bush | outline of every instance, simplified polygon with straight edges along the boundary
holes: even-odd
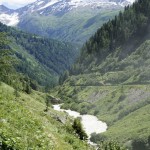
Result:
[[[105,136],[101,134],[92,133],[91,136],[90,140],[95,143],[100,143],[98,142],[105,141],[106,140],[106,136]]]
[[[98,150],[126,150],[126,149],[121,147],[118,143],[113,141],[108,141],[110,142],[101,142],[99,146],[97,147],[99,147]],[[142,149],[141,148],[141,150],[142,150]]]
[[[80,118],[76,118],[74,121],[72,126],[75,131],[78,135],[81,140],[86,140],[88,137],[83,128],[81,123]]]
[[[132,143],[132,150],[148,150],[148,148],[146,144],[147,144],[144,140],[140,139],[135,139]]]

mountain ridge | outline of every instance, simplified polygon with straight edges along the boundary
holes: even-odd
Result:
[[[67,0],[69,1],[63,0],[50,0],[52,1],[47,0],[43,1],[44,0],[39,0],[35,2],[17,10],[18,12],[22,10],[20,9],[24,9],[28,12],[38,12],[40,14],[46,14],[44,15],[55,14],[53,15],[61,14],[61,15],[68,12],[69,11],[80,8],[84,7],[88,7],[93,9],[93,10],[97,9],[101,9],[106,8],[108,9],[112,7],[114,10],[117,7],[123,7],[129,5],[131,5],[134,1],[135,0],[127,1],[129,0],[119,1],[119,2],[116,0],[111,1],[107,0],[108,1],[100,0],[92,0],[94,1],[88,0],[83,0],[85,1],[79,0]]]
[[[15,26],[25,31],[36,34],[64,41],[82,44],[94,33],[95,33],[98,28],[104,23],[113,18],[119,11],[123,9],[123,7],[129,4],[131,5],[133,1],[124,0],[122,1],[114,0],[108,1],[100,0],[102,1],[96,0],[92,1],[90,0],[86,1],[78,0],[51,0],[53,1],[48,0],[42,1],[44,0],[39,0],[35,2],[16,10],[12,13],[0,13],[0,21],[8,25]]]

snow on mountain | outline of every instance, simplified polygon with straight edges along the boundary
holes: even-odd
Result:
[[[17,13],[9,14],[11,15],[3,13],[1,14],[0,15],[0,22],[1,22],[9,26],[16,26],[19,22],[19,17]]]
[[[134,0],[123,0],[125,1],[121,1],[120,0],[119,5],[123,7],[129,5],[130,5],[136,1]]]
[[[22,17],[35,12],[41,15],[45,15],[46,16],[50,14],[58,15],[62,15],[74,9],[78,9],[83,8],[98,10],[99,11],[103,9],[114,9],[119,7],[123,7],[127,5],[131,5],[135,0],[37,0],[37,1],[30,4],[26,6],[16,10],[10,10],[6,7],[2,5],[0,5],[0,21],[5,24],[12,26],[14,26],[18,24],[20,19],[18,18],[22,18]]]
[[[0,5],[0,14],[3,13],[7,13],[8,14],[13,13],[14,10],[10,9],[3,5]]]
[[[58,0],[53,0],[52,2],[52,0],[45,5],[39,9],[37,10],[40,10],[48,7],[60,1]],[[38,5],[42,4],[39,2],[36,4]],[[43,1],[42,2],[43,4]],[[40,3],[40,4],[39,4],[39,3]]]
[[[109,8],[123,7],[127,5],[131,5],[135,0],[37,0],[37,1],[24,7],[18,10],[30,13],[28,12],[38,12],[39,14],[43,14],[47,15],[52,14],[57,14],[59,12],[65,12],[65,13],[71,10],[79,8],[84,8],[86,7],[96,9],[94,8],[98,9]]]
[[[94,7],[99,6],[103,6],[107,4],[112,4],[116,5],[115,4],[114,2],[110,2],[107,0],[103,1],[105,0],[51,0],[51,1],[39,9],[40,10],[46,8],[50,6],[54,8],[54,9],[57,8],[60,10],[62,8],[68,7],[73,8],[81,7],[92,6],[96,6]]]

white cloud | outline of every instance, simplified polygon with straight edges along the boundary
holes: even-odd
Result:
[[[35,1],[37,0],[0,0],[1,1],[0,4],[2,4],[10,8],[11,8],[15,9],[26,5]]]

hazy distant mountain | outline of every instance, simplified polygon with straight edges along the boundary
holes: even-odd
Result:
[[[54,14],[55,15],[62,15],[70,11],[73,11],[75,9],[88,8],[88,9],[92,8],[93,10],[98,9],[100,10],[101,9],[105,8],[110,9],[110,8],[112,9],[120,7],[124,7],[124,6],[132,4],[134,0],[43,0],[37,0],[37,1],[18,10],[21,14],[24,13],[29,13],[38,12],[39,14],[46,15]]]
[[[12,13],[14,10],[8,8],[3,5],[0,5],[0,13]]]
[[[0,9],[0,21],[5,24],[11,26],[17,26],[23,30],[34,33],[61,40],[72,42],[82,43],[86,41],[104,22],[106,22],[117,14],[119,10],[121,10],[124,6],[132,4],[134,0],[38,0],[33,3],[21,8],[14,11],[7,9],[5,6],[1,5],[2,9]]]

